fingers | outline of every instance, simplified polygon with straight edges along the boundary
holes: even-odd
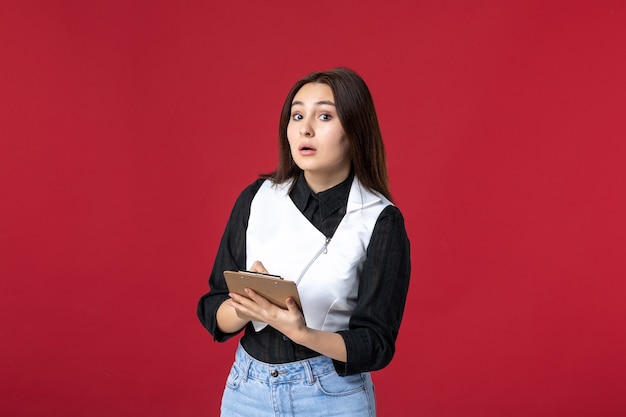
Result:
[[[267,274],[269,273],[262,263],[261,262],[257,260],[252,265],[250,269],[250,271],[255,272]]]
[[[262,321],[266,321],[265,317],[272,308],[278,308],[266,299],[250,289],[246,288],[245,289],[246,296],[234,293],[228,294],[231,298],[229,305],[235,309],[240,314],[244,314],[248,316],[254,317],[255,320]]]
[[[251,320],[257,320],[254,314],[251,310],[254,306],[254,302],[243,296],[235,293],[229,294],[230,298],[228,302],[229,306],[234,309],[237,316],[242,319]]]
[[[233,294],[229,294],[231,298],[229,305],[236,310],[238,317],[266,323],[284,333],[294,326],[295,323],[298,327],[303,321],[303,317],[296,303],[291,298],[287,299],[287,310],[275,305],[263,297],[250,289],[246,288],[246,295]]]

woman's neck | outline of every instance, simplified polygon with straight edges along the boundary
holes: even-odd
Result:
[[[350,169],[347,172],[332,176],[333,177],[316,175],[308,171],[304,171],[304,177],[310,189],[316,194],[327,190],[339,184],[348,178],[350,174]]]

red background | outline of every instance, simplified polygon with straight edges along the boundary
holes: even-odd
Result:
[[[362,73],[374,95],[388,151],[392,191],[404,215],[412,244],[413,276],[395,361],[375,375],[380,416],[626,416],[626,279],[626,183],[626,4],[620,0],[560,1],[340,1],[327,3],[275,1],[3,1],[0,9],[0,416],[215,416],[236,343],[214,344],[195,318],[196,299],[208,289],[206,282],[223,228],[237,194],[259,174],[275,167],[277,119],[282,101],[292,83],[310,71],[345,65]]]

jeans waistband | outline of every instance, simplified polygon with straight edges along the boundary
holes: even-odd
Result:
[[[244,380],[250,378],[263,381],[270,383],[278,383],[290,381],[303,380],[313,383],[317,377],[330,373],[335,372],[335,368],[331,359],[322,355],[304,360],[280,364],[272,364],[259,361],[250,356],[240,344],[236,350],[235,361],[242,371]]]

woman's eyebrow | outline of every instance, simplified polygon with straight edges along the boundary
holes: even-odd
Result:
[[[330,105],[335,106],[335,104],[331,101],[327,100],[324,100],[316,102],[315,101],[314,105]],[[305,104],[301,101],[293,101],[292,104],[292,106],[299,105],[303,105]]]

